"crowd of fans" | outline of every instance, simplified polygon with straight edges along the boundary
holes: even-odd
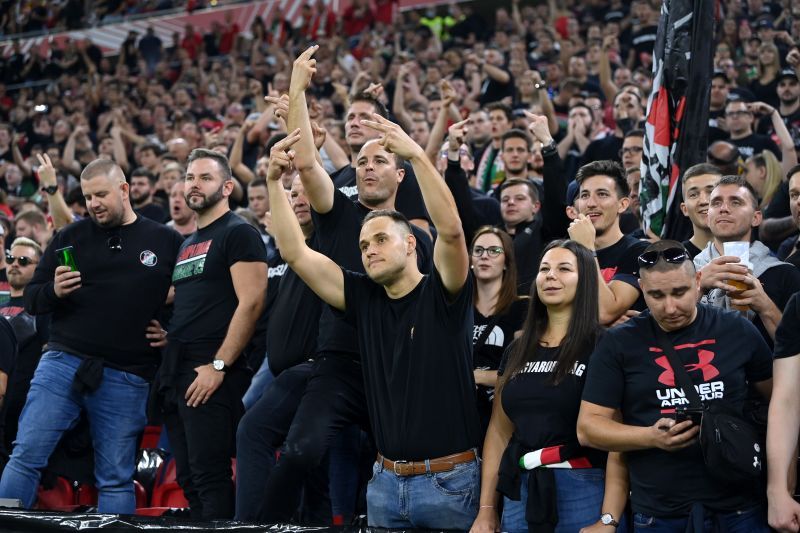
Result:
[[[151,423],[166,422],[193,518],[342,523],[365,510],[374,526],[443,528],[522,531],[685,530],[688,522],[738,531],[768,531],[767,521],[782,532],[800,529],[791,465],[800,427],[798,310],[800,229],[800,5],[785,1],[729,0],[718,3],[710,92],[708,160],[683,171],[681,209],[692,227],[677,243],[644,231],[639,196],[644,130],[660,4],[654,0],[514,1],[487,14],[485,6],[458,4],[397,13],[393,0],[353,1],[340,18],[321,0],[304,5],[297,25],[276,17],[241,28],[226,16],[203,35],[190,26],[165,44],[152,32],[130,34],[116,56],[105,56],[89,41],[70,42],[47,57],[15,50],[2,61],[5,85],[39,81],[38,86],[0,91],[0,222],[6,255],[0,255],[5,315],[17,329],[20,365],[0,380],[6,394],[3,446],[12,457],[0,493],[32,504],[33,492],[14,492],[26,476],[29,430],[15,443],[17,424],[50,324],[41,315],[54,312],[50,349],[64,350],[63,313],[52,298],[78,298],[81,277],[57,270],[54,296],[38,277],[31,292],[23,290],[54,258],[81,219],[109,216],[93,180],[125,174],[125,198],[138,216],[172,228],[185,238],[174,270],[175,311],[147,317],[149,339],[169,357],[200,361],[187,319],[187,279],[204,270],[198,254],[211,266],[210,233],[223,202],[258,231],[263,249],[225,247],[233,281],[219,300],[236,299],[212,364],[217,374],[192,373],[185,384],[163,369],[135,370],[158,390],[181,386],[190,406],[151,411]],[[696,420],[677,417],[688,401],[650,323],[667,333],[704,402],[726,402],[758,428],[769,459],[762,478],[732,486],[702,462]],[[0,26],[8,33],[87,22],[70,0],[62,5],[9,2]],[[266,295],[246,328],[239,310],[245,299],[238,262],[268,264]],[[108,2],[93,17],[161,9],[172,2]],[[248,335],[231,361],[224,356],[233,330]],[[224,390],[227,412],[221,419],[204,404]],[[101,511],[130,512],[106,497],[97,474]],[[195,420],[205,417],[220,436],[212,447]],[[239,457],[234,499],[227,456]],[[122,249],[122,238],[114,233],[100,248]],[[14,317],[35,313],[22,336]],[[397,492],[408,490],[408,507],[396,508]],[[207,186],[220,179],[219,197]]]

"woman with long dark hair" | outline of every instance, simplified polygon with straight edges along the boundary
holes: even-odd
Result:
[[[473,359],[475,380],[477,386],[477,403],[483,435],[486,431],[491,415],[497,372],[504,352],[521,328],[526,309],[525,298],[520,298],[517,293],[517,274],[512,240],[506,232],[495,227],[485,226],[476,231],[470,246],[471,268],[475,280],[473,297],[474,307]]]
[[[498,525],[497,507],[500,492],[505,496],[503,503],[502,531],[541,531],[574,532],[598,522],[603,508],[605,453],[579,446],[576,433],[576,425],[586,368],[601,331],[598,319],[598,283],[594,256],[588,249],[570,240],[552,242],[544,251],[533,287],[522,336],[508,349],[500,369],[492,416],[484,443],[480,510],[472,531],[494,531]],[[625,482],[621,481],[620,496],[607,511],[612,513],[611,524],[615,526],[624,505]]]

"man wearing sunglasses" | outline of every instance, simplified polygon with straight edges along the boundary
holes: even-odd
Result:
[[[4,407],[2,444],[4,453],[9,455],[17,432],[18,422],[34,372],[49,334],[50,314],[45,314],[34,316],[27,313],[24,308],[23,293],[25,288],[31,280],[35,269],[42,255],[42,249],[36,241],[23,237],[18,237],[12,244],[5,257],[10,288],[10,300],[0,308],[0,314],[8,320],[14,330],[18,352],[13,371],[7,377],[9,385],[5,389]]]
[[[640,284],[649,310],[608,331],[591,356],[577,424],[578,439],[582,445],[609,451],[624,452],[629,471],[633,518],[636,529],[683,533],[693,517],[702,522],[704,511],[713,511],[715,521],[721,530],[740,532],[769,532],[757,483],[741,486],[718,480],[705,464],[699,449],[697,420],[679,420],[677,409],[687,406],[686,394],[676,382],[675,374],[657,337],[657,328],[662,331],[682,362],[704,403],[723,402],[741,413],[751,384],[765,397],[769,399],[772,371],[771,351],[755,327],[740,314],[697,303],[700,287],[700,277],[682,244],[666,240],[649,245],[638,258]]]
[[[42,470],[60,439],[85,410],[91,429],[99,512],[133,514],[135,503],[133,480],[137,440],[146,422],[145,411],[149,385],[159,363],[163,331],[155,320],[164,305],[171,283],[171,274],[182,238],[173,230],[137,215],[131,207],[128,184],[120,167],[111,160],[101,159],[89,163],[81,174],[81,187],[90,217],[67,226],[53,237],[24,292],[26,311],[33,315],[53,313],[47,351],[42,355],[31,382],[12,455],[0,479],[0,497],[20,499],[27,509],[34,504]],[[58,264],[65,255],[57,252],[70,246],[71,266]],[[52,171],[52,165],[45,163],[46,171]]]
[[[704,303],[728,309],[734,306],[748,306],[747,315],[771,346],[782,311],[792,294],[800,290],[800,273],[794,266],[780,261],[774,257],[763,243],[753,239],[753,229],[760,225],[762,218],[755,192],[743,176],[723,176],[711,192],[708,210],[708,225],[713,239],[693,260],[701,275],[701,285]],[[723,254],[725,242],[750,242],[749,255],[749,265],[742,264],[740,258]],[[729,281],[742,282],[748,287],[744,290],[736,289]]]

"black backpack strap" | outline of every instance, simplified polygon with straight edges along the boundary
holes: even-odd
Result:
[[[682,362],[676,352],[671,342],[664,331],[656,322],[652,315],[649,320],[657,342],[663,351],[669,362],[672,368],[676,383],[683,389],[691,407],[696,408],[704,408],[703,403],[692,382]]]

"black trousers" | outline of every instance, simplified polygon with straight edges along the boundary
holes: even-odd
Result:
[[[183,489],[190,506],[191,518],[204,520],[229,519],[234,516],[234,487],[232,479],[231,458],[235,456],[235,440],[236,428],[243,412],[241,399],[249,384],[251,374],[248,369],[235,367],[228,370],[222,384],[206,403],[193,408],[186,405],[185,393],[197,374],[192,370],[179,372],[175,382],[175,388],[167,395],[164,416],[171,448],[176,461],[177,481]]]
[[[356,362],[342,357],[328,356],[315,360],[313,369],[281,450],[280,458],[270,474],[264,490],[263,506],[258,514],[258,519],[269,522],[284,522],[290,519],[299,502],[303,485],[310,471],[320,464],[336,435],[346,426],[358,424],[368,428],[368,418],[361,366]]]

